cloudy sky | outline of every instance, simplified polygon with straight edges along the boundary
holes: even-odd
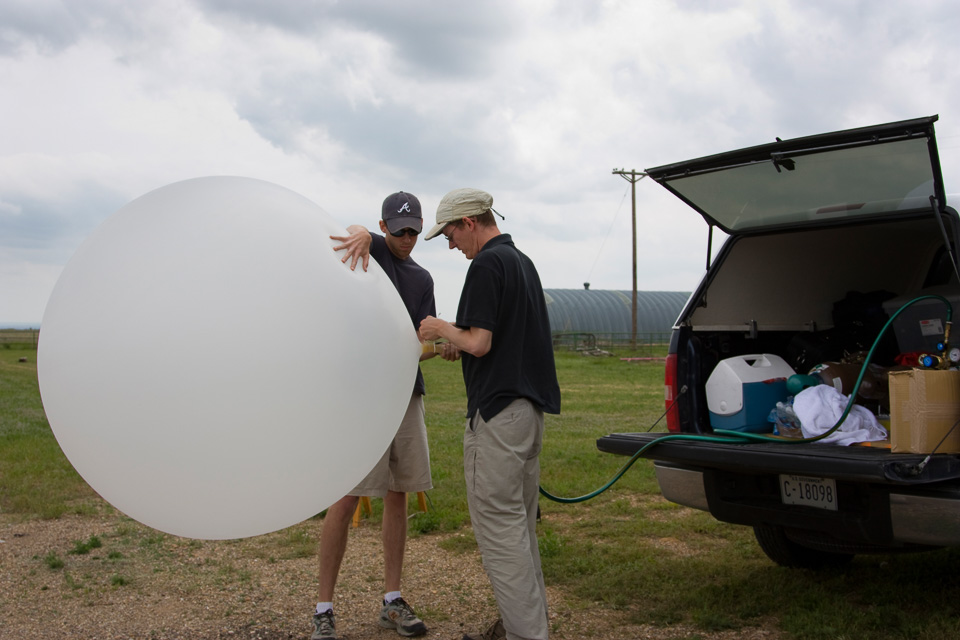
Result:
[[[130,200],[172,182],[207,175],[240,175],[275,182],[310,198],[343,224],[376,225],[383,196],[400,189],[419,195],[428,221],[445,192],[464,185],[488,190],[506,219],[499,224],[537,264],[546,288],[631,289],[630,185],[611,170],[644,168],[786,138],[935,114],[940,114],[937,132],[947,189],[960,193],[960,10],[951,0],[810,0],[794,2],[662,0],[559,1],[181,0],[0,0],[0,324],[40,322],[50,291],[73,252],[98,224]],[[636,184],[640,290],[692,290],[705,265],[706,224],[651,180]],[[414,256],[435,275],[440,312],[453,317],[467,262],[441,240],[419,243]]]

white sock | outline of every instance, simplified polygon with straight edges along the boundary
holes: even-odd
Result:
[[[384,602],[389,603],[401,597],[401,591],[397,590],[399,591],[394,591],[386,593],[384,597]]]
[[[318,614],[323,613],[328,611],[332,612],[332,602],[318,602],[317,604],[316,613]]]

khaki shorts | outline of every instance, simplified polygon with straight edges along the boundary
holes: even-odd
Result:
[[[360,496],[384,497],[388,491],[411,493],[432,489],[431,475],[423,398],[421,394],[413,393],[398,431],[391,444],[371,472],[348,495]]]

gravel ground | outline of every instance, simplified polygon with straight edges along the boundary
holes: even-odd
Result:
[[[275,640],[310,637],[310,614],[315,602],[317,560],[314,552],[322,521],[314,520],[281,532],[239,541],[194,541],[158,533],[119,515],[73,516],[50,521],[21,521],[0,513],[0,639],[67,638],[73,640],[98,639],[202,640],[215,639]],[[456,538],[472,535],[468,530],[459,534],[421,536],[408,540],[404,574],[404,595],[431,629],[426,638],[459,639],[463,632],[480,629],[497,615],[492,595],[477,552]],[[400,636],[377,625],[382,585],[382,565],[378,523],[364,520],[352,533],[338,584],[335,606],[339,633],[344,640],[389,640]],[[657,628],[627,624],[624,613],[599,606],[583,609],[567,598],[562,590],[548,587],[553,639],[650,639],[779,640],[775,624],[734,633],[707,634],[688,627]]]

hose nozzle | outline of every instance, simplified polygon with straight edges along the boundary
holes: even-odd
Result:
[[[945,323],[943,340],[936,345],[938,354],[928,354],[924,353],[920,354],[918,359],[921,367],[932,369],[946,369],[956,363],[951,360],[949,341],[952,321],[948,320]]]

